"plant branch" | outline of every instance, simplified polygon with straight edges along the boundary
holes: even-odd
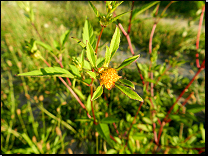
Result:
[[[205,4],[202,9],[202,12],[200,18],[198,31],[197,35],[196,46],[196,62],[197,68],[200,68],[199,57],[198,59],[199,55],[198,52],[199,44],[201,29],[203,20],[203,16],[205,11]]]
[[[34,23],[32,21],[31,23],[34,28],[36,32],[40,38],[42,42],[46,42],[44,40],[39,33]]]
[[[171,112],[173,108],[178,101],[183,95],[185,92],[193,82],[198,74],[202,71],[201,70],[205,68],[205,59],[204,59],[201,65],[201,66],[195,75],[189,83],[182,92],[179,96],[176,101],[171,107],[165,117],[162,122],[162,124],[159,131],[158,138],[158,143],[160,139],[160,138],[163,128],[163,127],[165,124],[166,120]]]
[[[152,117],[150,118],[152,118],[153,128],[154,139],[156,144],[158,144],[157,134],[155,128],[156,130],[156,125],[153,121],[154,115],[155,115],[154,110],[151,109],[151,113]],[[150,101],[153,109],[155,109],[151,98],[149,98]]]
[[[80,104],[82,108],[86,110],[87,114],[87,115],[90,119],[91,117],[86,109],[86,108],[79,98],[76,94],[67,84],[63,79],[64,78],[58,77],[62,82],[69,90],[75,98],[79,103]],[[43,60],[50,68],[51,66],[44,58]]]
[[[102,33],[105,27],[103,25],[99,36],[98,39],[95,52],[97,54],[98,47]]]
[[[181,106],[183,109],[183,107],[191,97],[194,93],[193,91],[185,100]],[[179,107],[178,109],[174,114],[178,113],[180,109]],[[168,123],[172,120],[170,119],[165,122]]]
[[[129,35],[129,33],[128,35],[121,24],[120,22],[118,25],[120,29],[126,37],[130,48],[130,50],[133,56],[134,56],[134,52],[132,47],[131,42]],[[144,86],[144,79],[141,73],[141,70],[140,70],[137,62],[135,62],[136,65],[141,79]]]
[[[134,1],[132,1],[132,4],[130,16],[128,29],[127,33],[130,34],[131,26],[132,13],[134,5]]]

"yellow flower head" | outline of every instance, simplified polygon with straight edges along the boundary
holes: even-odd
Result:
[[[117,72],[114,68],[110,68],[104,69],[106,68],[99,68],[98,71],[100,74],[100,85],[103,85],[103,83],[108,90],[109,90],[113,87],[115,83],[120,77],[121,76],[118,76]]]

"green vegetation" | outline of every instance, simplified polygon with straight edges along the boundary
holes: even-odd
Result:
[[[91,154],[100,153],[128,153],[140,154],[147,153],[192,154],[205,153],[205,75],[202,63],[205,57],[205,30],[203,23],[199,41],[199,47],[196,51],[196,42],[200,16],[204,2],[176,2],[171,4],[156,26],[152,40],[152,50],[150,55],[149,48],[150,36],[156,17],[160,16],[169,2],[134,2],[135,15],[132,19],[131,29],[129,35],[132,45],[132,49],[122,31],[118,25],[120,23],[126,31],[129,27],[129,19],[132,2],[114,3],[94,2],[78,1],[22,2],[2,1],[1,6],[1,154],[14,154],[18,153],[25,154],[87,153]],[[121,78],[107,89],[105,80],[102,81],[104,85],[99,87],[100,82],[96,80],[103,72],[99,72],[101,67],[106,68],[115,68]],[[198,52],[201,68],[196,67],[196,52]],[[115,7],[116,16],[122,15],[115,19],[110,10]],[[181,94],[190,82],[191,84],[181,96]],[[24,9],[24,4],[28,6],[29,11]],[[141,59],[149,60],[142,64]],[[191,80],[197,72],[201,73]],[[160,125],[163,121],[166,123],[164,127]],[[175,18],[177,22],[173,22],[170,18]],[[99,12],[96,18],[96,7]],[[96,42],[100,42],[97,50]],[[94,78],[93,85],[89,82]],[[136,56],[131,56],[133,50]],[[61,63],[56,60],[62,58]],[[49,75],[41,78],[40,75]],[[64,80],[69,87],[63,84]],[[157,15],[157,7],[160,7]],[[108,15],[103,18],[107,11]],[[32,74],[37,76],[26,76]],[[141,79],[140,72],[144,79]],[[150,7],[145,9],[145,5]],[[153,84],[154,89],[150,89]],[[189,77],[184,75],[188,73]],[[16,76],[20,74],[25,76]]]

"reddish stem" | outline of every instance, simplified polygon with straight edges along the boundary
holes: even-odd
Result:
[[[159,131],[158,138],[158,143],[160,139],[160,138],[163,128],[163,127],[165,124],[166,120],[171,112],[173,108],[178,101],[183,95],[185,92],[193,82],[198,74],[200,73],[203,68],[204,70],[205,64],[205,59],[204,59],[201,65],[201,66],[195,75],[186,87],[179,96],[176,101],[171,107],[163,120],[162,124]]]
[[[134,1],[132,1],[131,13],[130,16],[128,29],[127,33],[130,34],[131,26],[132,13],[134,5]]]
[[[154,33],[157,23],[158,22],[155,22],[152,29],[150,36],[149,45],[149,54],[153,53],[152,52],[152,41]],[[149,71],[151,71],[149,74],[148,72],[148,76],[149,78],[151,74],[152,76],[151,66],[152,66],[152,62],[151,60],[149,67]],[[148,81],[146,85],[147,85],[146,88],[148,94],[149,90],[148,92],[149,83]],[[154,95],[152,94],[153,92],[152,87],[151,88],[151,95]],[[153,86],[152,84],[151,82],[151,86]]]
[[[130,48],[130,50],[133,56],[134,56],[134,52],[132,47],[130,38],[128,34],[126,32],[120,22],[118,25],[120,29],[126,37]],[[144,81],[143,77],[141,73],[141,71],[138,66],[137,62],[136,61],[136,65],[141,79],[144,86]]]
[[[58,77],[62,82],[69,90],[75,98],[79,103],[83,109],[85,109],[87,111],[86,109],[86,108],[79,98],[75,93],[67,84],[61,77]],[[50,68],[51,66],[44,58],[43,60]],[[87,112],[87,115],[90,119],[91,117],[88,112]]]
[[[185,100],[181,106],[182,108],[184,106],[194,93],[193,91]],[[177,114],[179,112],[180,108],[178,108],[178,110],[173,114]],[[170,119],[165,122],[168,123],[172,120]]]
[[[198,31],[197,35],[196,46],[196,62],[197,68],[200,68],[199,57],[198,59],[199,55],[198,52],[199,44],[201,29],[203,20],[203,16],[205,11],[205,4],[202,9],[202,12],[200,18]]]
[[[152,29],[150,36],[149,45],[149,54],[153,53],[152,52],[152,40],[154,33],[157,23],[155,22]]]
[[[151,110],[152,117],[153,129],[154,139],[156,144],[158,144],[157,134],[155,128],[156,130],[156,125],[157,124],[153,123],[153,118],[155,113],[153,113],[155,112]],[[154,109],[154,106],[151,98],[149,98],[152,108]]]
[[[97,54],[98,47],[102,33],[105,27],[103,25],[99,36],[98,39],[95,52]]]
[[[115,129],[117,134],[118,134],[119,138],[121,137],[117,128],[116,124],[114,122],[113,125]]]

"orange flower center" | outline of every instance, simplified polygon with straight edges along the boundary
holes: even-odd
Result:
[[[112,68],[105,69],[103,68],[99,68],[98,70],[100,74],[100,78],[101,82],[100,80],[100,85],[103,85],[104,84],[106,88],[110,90],[114,85],[116,81],[120,78],[118,75],[116,70]]]

